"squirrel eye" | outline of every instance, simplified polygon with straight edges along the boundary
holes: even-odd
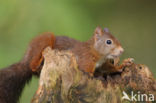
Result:
[[[112,41],[111,40],[107,40],[106,43],[110,45],[111,43],[112,45]]]

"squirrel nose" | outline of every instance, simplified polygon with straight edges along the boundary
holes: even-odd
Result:
[[[124,50],[121,46],[120,50],[120,54],[121,54],[125,51]]]

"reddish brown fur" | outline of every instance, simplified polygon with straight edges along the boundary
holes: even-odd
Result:
[[[91,40],[87,42],[81,42],[67,37],[57,36],[56,39],[55,46],[54,44],[54,49],[65,50],[69,50],[71,51],[76,55],[79,68],[79,69],[89,73],[93,73],[94,71],[95,65],[97,61],[98,59],[99,61],[100,56],[98,52],[96,52],[93,48],[93,42],[95,42]]]
[[[47,46],[51,46],[49,47],[53,48],[53,46],[55,43],[55,38],[53,34],[49,32],[45,33],[43,34],[45,35],[41,35],[37,37],[32,40],[27,51],[24,59],[24,63],[25,62],[29,61],[27,62],[30,62],[30,67],[32,71],[38,71],[41,63],[43,60],[42,52]],[[28,60],[26,61],[25,60]]]
[[[69,50],[71,51],[76,55],[79,68],[79,69],[88,73],[93,74],[95,70],[95,66],[97,61],[101,58],[101,55],[93,48],[94,40],[93,38],[86,42],[81,42],[67,37],[61,36],[56,36],[56,41],[54,47],[54,49],[65,50]],[[106,71],[109,72],[117,72],[123,67],[116,67],[110,63],[106,62],[104,66],[108,67],[109,69],[106,68]]]

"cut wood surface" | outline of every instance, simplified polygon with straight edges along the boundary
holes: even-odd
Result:
[[[144,102],[151,103],[155,103],[156,97],[156,81],[153,76],[151,72],[147,66],[140,64],[133,64],[129,67],[125,68],[123,72],[119,74],[115,74],[107,76],[104,78],[96,78],[89,75],[79,70],[76,62],[76,58],[71,52],[67,51],[63,51],[51,50],[50,48],[46,48],[43,54],[45,59],[45,62],[43,68],[41,72],[38,90],[36,92],[32,100],[32,103],[136,103],[136,99],[139,103],[144,103]],[[129,97],[129,100],[127,99],[122,98],[125,92],[128,97]],[[135,98],[131,98],[132,94],[133,93],[137,95]],[[143,94],[146,94],[147,96],[142,97]],[[152,97],[153,94],[155,98]]]

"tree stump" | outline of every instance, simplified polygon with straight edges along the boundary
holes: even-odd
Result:
[[[137,103],[135,102],[142,103],[155,103],[156,93],[156,81],[147,66],[140,64],[134,64],[129,67],[125,68],[123,72],[119,74],[117,74],[109,75],[102,79],[93,77],[79,70],[76,62],[76,58],[71,52],[67,51],[63,51],[51,50],[50,48],[46,48],[43,54],[45,59],[44,65],[42,70],[40,76],[39,86],[37,91],[32,100],[32,103]]]

